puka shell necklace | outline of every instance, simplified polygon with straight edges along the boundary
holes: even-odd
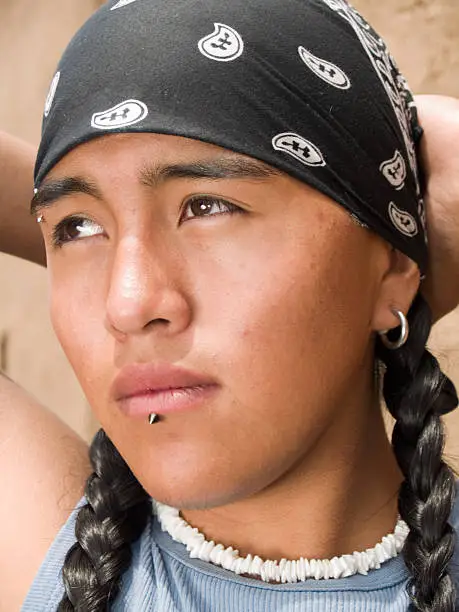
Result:
[[[197,529],[188,524],[180,515],[179,510],[153,500],[153,508],[162,529],[170,535],[174,541],[184,544],[191,558],[197,558],[203,561],[212,563],[232,572],[260,578],[265,582],[292,583],[313,579],[336,579],[348,577],[358,573],[365,575],[371,570],[379,568],[382,564],[400,553],[407,537],[409,529],[405,522],[399,519],[393,533],[386,536],[374,547],[361,552],[355,552],[330,559],[308,560],[303,557],[297,560],[283,559],[279,561],[265,560],[250,554],[245,557],[239,556],[239,551],[205,539],[204,535]]]

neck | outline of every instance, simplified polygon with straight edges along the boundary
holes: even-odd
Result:
[[[365,411],[342,410],[341,415],[302,460],[280,479],[255,495],[220,507],[201,510],[182,510],[182,515],[193,527],[197,527],[208,539],[239,550],[240,555],[255,554],[266,559],[329,558],[371,548],[385,535],[394,529],[397,518],[397,494],[402,479],[389,443],[379,407],[375,405]]]

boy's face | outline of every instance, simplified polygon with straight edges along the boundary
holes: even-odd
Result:
[[[171,136],[148,134],[120,134],[99,138],[74,149],[55,166],[42,185],[53,203],[41,211],[50,272],[52,318],[57,335],[101,424],[146,490],[156,499],[184,509],[224,505],[263,490],[305,460],[319,441],[337,444],[345,438],[358,413],[370,408],[373,390],[373,334],[383,306],[381,289],[390,264],[391,248],[374,234],[357,226],[344,209],[310,187],[255,160],[202,142]],[[193,371],[210,384],[208,390],[178,411],[161,415],[159,423],[148,425],[148,411],[156,405],[149,396],[119,400],[116,379],[146,365],[161,368],[178,367]],[[135,417],[126,414],[133,406],[143,414]]]

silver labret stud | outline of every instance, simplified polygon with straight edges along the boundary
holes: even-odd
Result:
[[[149,416],[148,420],[150,425],[154,424],[158,419],[158,415],[154,413],[151,413]]]

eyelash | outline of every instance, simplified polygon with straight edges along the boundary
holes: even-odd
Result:
[[[77,241],[87,237],[96,236],[104,233],[103,228],[89,218],[74,215],[64,218],[53,228],[51,236],[52,245],[56,248],[62,247],[64,244]],[[237,213],[244,213],[245,211],[239,207],[223,199],[211,196],[194,196],[185,202],[179,220],[179,224],[193,219],[223,215],[231,215]],[[73,228],[78,231],[85,223],[92,224],[97,227],[97,231],[82,237],[70,237],[64,235]],[[185,216],[186,211],[194,205],[200,203],[201,208],[201,212],[209,212],[216,205],[220,208],[219,212],[211,214],[204,214],[200,215],[195,213],[191,216]],[[223,208],[227,209],[222,211]]]

